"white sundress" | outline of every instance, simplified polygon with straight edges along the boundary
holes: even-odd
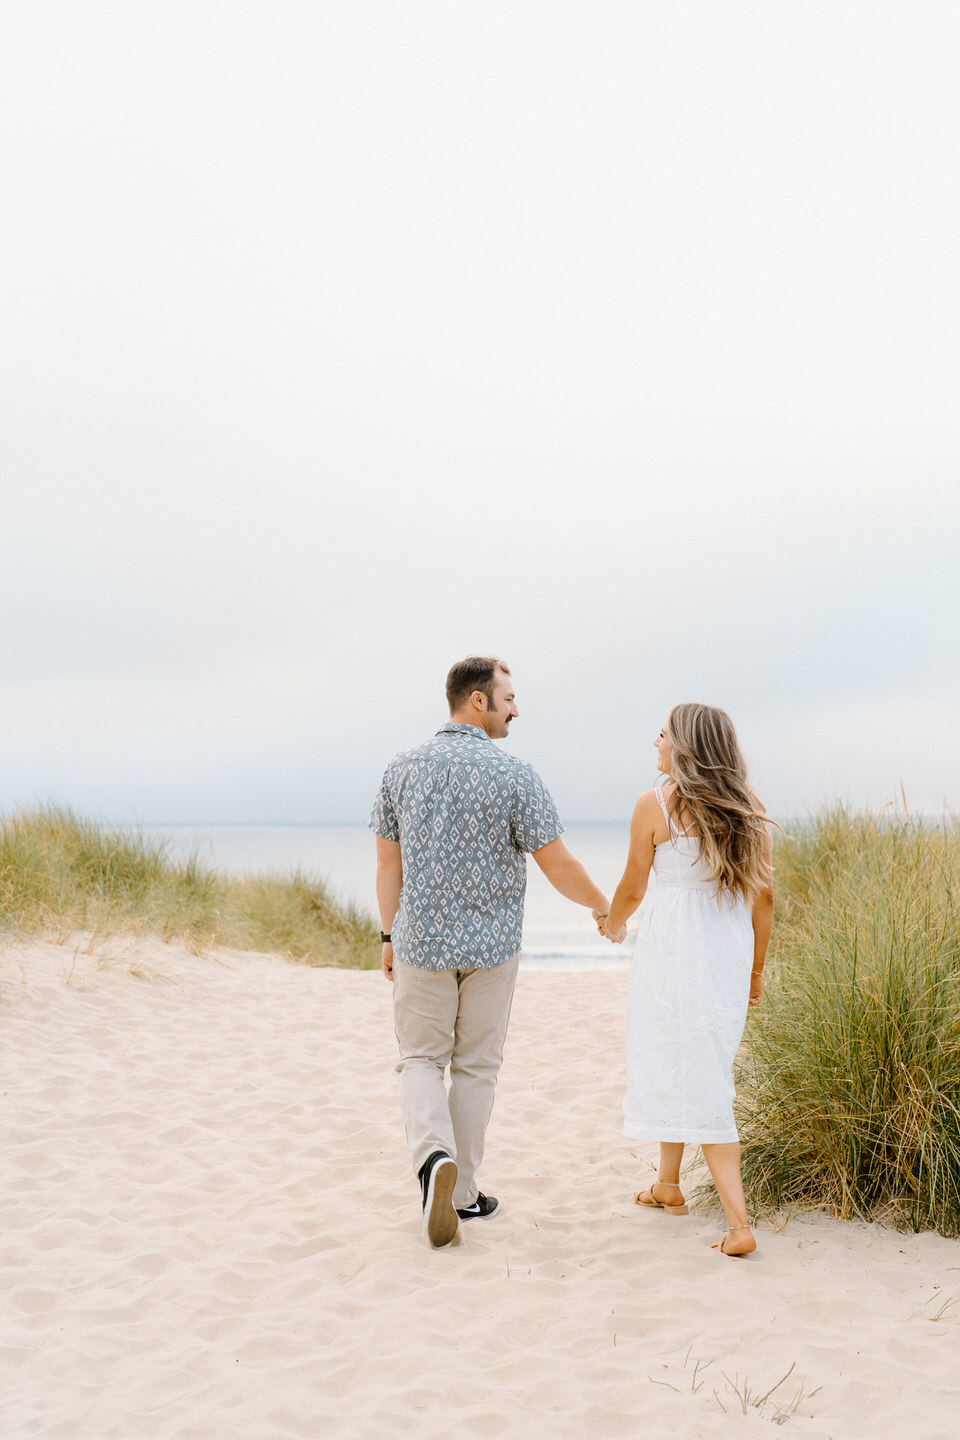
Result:
[[[655,885],[642,914],[629,979],[626,1024],[627,1089],[624,1104],[624,1135],[641,1140],[702,1144],[735,1142],[738,1138],[733,1113],[734,1088],[731,1071],[747,1013],[754,940],[750,910],[744,900],[723,892],[718,900],[715,880],[707,878],[696,838],[674,828],[659,788],[655,793],[667,819],[670,838],[656,846],[653,866]]]

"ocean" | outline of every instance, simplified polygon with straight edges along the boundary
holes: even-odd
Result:
[[[171,854],[179,858],[195,853],[202,862],[225,873],[240,874],[256,871],[285,874],[297,869],[326,884],[337,898],[353,902],[376,917],[374,836],[363,824],[334,825],[234,825],[202,826],[176,825],[140,827],[140,834],[165,840]],[[615,947],[598,936],[588,911],[560,896],[543,877],[534,861],[528,859],[528,879],[521,967],[556,971],[618,969],[628,965],[632,947],[630,936],[622,947]],[[621,875],[627,851],[629,821],[569,824],[563,837],[597,883],[611,896]]]

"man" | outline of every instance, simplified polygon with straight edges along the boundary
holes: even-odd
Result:
[[[420,1181],[426,1241],[436,1248],[459,1242],[459,1221],[496,1215],[500,1202],[480,1192],[477,1181],[518,970],[528,851],[560,894],[591,909],[595,920],[607,913],[609,903],[559,837],[563,828],[552,800],[532,766],[498,750],[492,742],[504,738],[518,713],[509,669],[500,659],[472,656],[451,667],[446,687],[450,719],[429,742],[397,756],[386,771],[369,823],[377,836],[377,886],[384,975],[394,983],[394,1020],[399,1047],[400,1101],[413,1167]],[[443,1079],[447,1065],[451,1074],[449,1096]]]

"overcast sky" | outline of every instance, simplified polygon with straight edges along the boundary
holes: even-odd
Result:
[[[905,792],[913,810],[960,809],[960,198],[960,6],[914,0],[623,3],[269,0],[7,0],[0,12],[0,321],[2,425],[0,808],[53,799],[103,819],[154,821],[364,821],[385,762],[444,722],[443,675],[466,652],[498,652],[512,665],[521,716],[507,745],[538,766],[568,819],[622,817],[654,776],[652,740],[672,702],[696,698],[730,710],[758,787],[775,814],[794,814],[835,798],[877,807]]]

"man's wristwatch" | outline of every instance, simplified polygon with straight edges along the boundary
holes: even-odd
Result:
[[[392,943],[392,939],[391,934],[384,933],[381,929],[380,934],[380,938],[382,943]]]

